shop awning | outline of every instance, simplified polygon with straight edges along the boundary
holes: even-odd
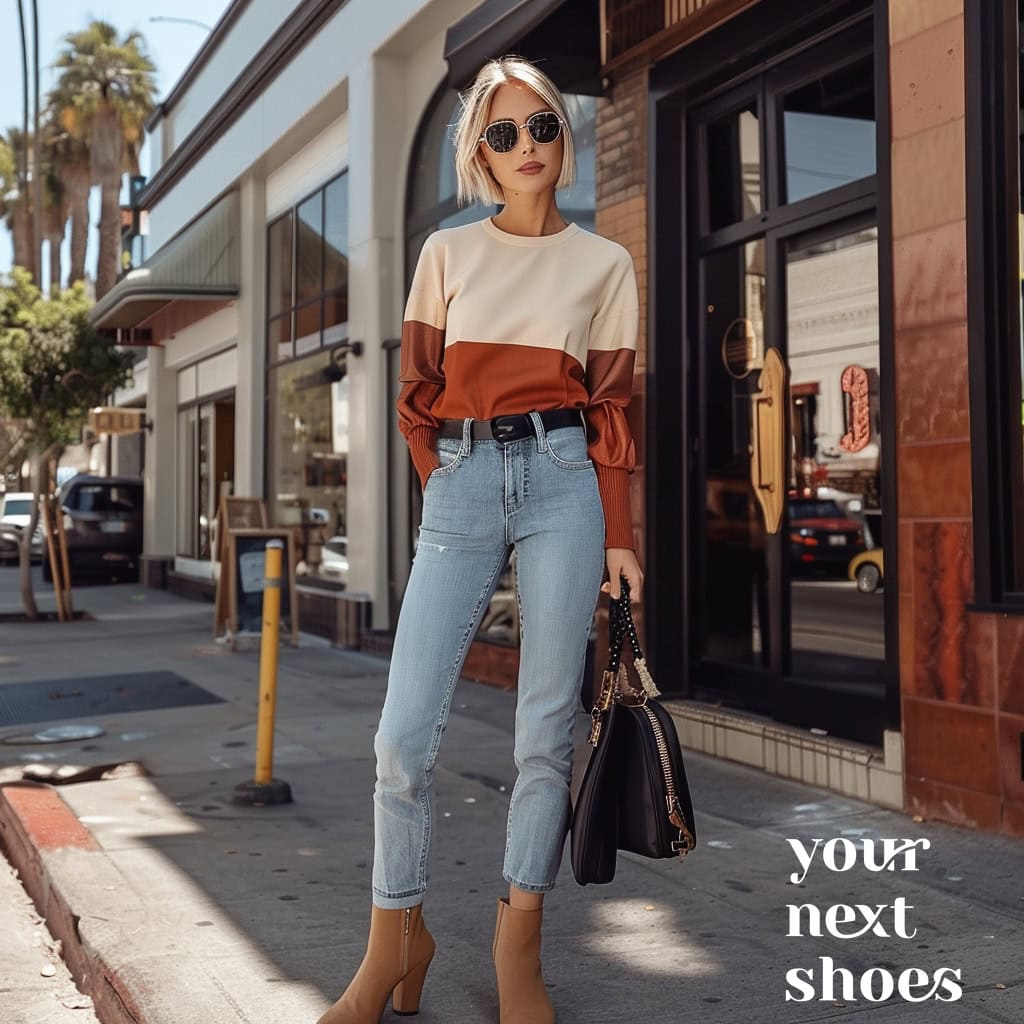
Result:
[[[486,0],[448,29],[445,41],[445,56],[449,69],[449,84],[456,89],[466,88],[486,60],[513,52],[536,62],[564,92],[601,95],[599,0]]]
[[[113,337],[118,330],[132,329],[175,300],[204,301],[221,301],[239,296],[240,286],[239,217],[239,193],[232,190],[158,250],[141,266],[129,272],[95,304],[89,316],[93,325]]]

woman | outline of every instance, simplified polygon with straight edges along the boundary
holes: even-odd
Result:
[[[502,1024],[542,1024],[556,1020],[540,971],[540,933],[544,893],[553,888],[570,822],[573,730],[590,626],[600,590],[618,599],[620,571],[638,595],[644,579],[633,548],[628,479],[636,452],[624,413],[631,394],[639,310],[634,266],[626,248],[563,220],[555,204],[555,190],[575,181],[575,156],[564,99],[549,78],[526,60],[505,57],[485,64],[466,94],[455,137],[459,200],[504,204],[496,217],[434,232],[422,246],[403,322],[398,421],[425,493],[418,544],[398,620],[386,694],[376,738],[375,835],[370,933],[364,959],[345,993],[317,1024],[378,1024],[390,995],[396,1014],[415,1014],[435,944],[421,917],[434,815],[431,774],[464,658],[510,553],[515,548],[521,637],[514,756],[518,774],[510,799],[503,870],[509,896],[499,898],[492,948]]]

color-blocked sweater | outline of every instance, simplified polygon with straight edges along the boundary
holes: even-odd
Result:
[[[421,248],[405,310],[401,343],[400,393],[396,405],[400,427],[422,485],[438,463],[435,445],[440,420],[450,418],[489,419],[497,415],[580,407],[587,423],[588,453],[593,460],[606,524],[605,547],[633,548],[628,477],[635,467],[635,445],[624,413],[631,398],[639,318],[639,300],[633,261],[626,247],[573,224],[553,235],[519,236],[502,230],[487,219],[433,232]]]

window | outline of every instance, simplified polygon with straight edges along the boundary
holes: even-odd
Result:
[[[1024,611],[1024,321],[1022,315],[1024,182],[1021,177],[1024,91],[1021,51],[1021,22],[1024,17],[1024,0],[970,0],[965,4],[967,129],[968,330],[971,422],[976,606],[996,605]]]
[[[344,172],[268,225],[267,348],[268,365],[303,356],[344,340],[348,332],[348,177]]]
[[[267,435],[268,520],[275,526],[292,526],[296,538],[299,574],[347,585],[347,534],[348,377],[344,374],[344,350],[337,347],[270,369],[268,383],[269,408]]]

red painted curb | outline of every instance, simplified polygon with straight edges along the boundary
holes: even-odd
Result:
[[[0,802],[6,802],[18,820],[26,836],[37,850],[53,850],[71,846],[87,850],[99,850],[100,846],[89,831],[82,824],[56,791],[45,785],[27,785],[22,782],[0,786]]]
[[[95,1015],[106,1024],[145,1024],[146,1017],[133,993],[126,989],[123,981],[98,951],[84,943],[78,929],[79,914],[58,887],[47,861],[53,851],[70,849],[103,854],[101,846],[54,789],[46,784],[20,782],[0,785],[0,841],[21,882],[54,937],[61,940],[63,957],[80,991],[92,997]]]

